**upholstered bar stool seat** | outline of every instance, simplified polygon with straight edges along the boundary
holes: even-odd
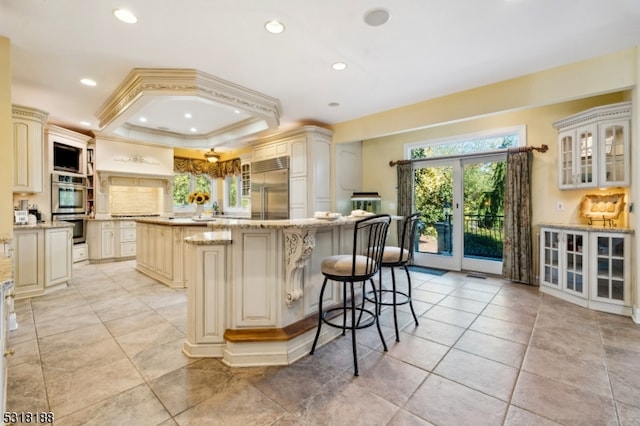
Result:
[[[321,265],[321,272],[325,275],[349,277],[352,276],[353,259],[352,255],[334,255],[322,260]],[[355,261],[355,275],[362,275],[366,272],[367,264],[370,260],[370,259],[364,256],[357,255]]]
[[[310,354],[314,353],[320,334],[322,325],[325,324],[342,330],[342,335],[351,329],[352,347],[354,366],[354,375],[358,376],[356,331],[375,324],[385,352],[387,348],[378,320],[379,307],[377,303],[377,291],[372,277],[378,272],[382,263],[384,244],[391,219],[390,215],[376,215],[367,217],[356,222],[354,228],[353,249],[351,254],[329,256],[321,261],[321,271],[324,277],[319,297],[318,308],[318,326]],[[341,283],[342,291],[342,299],[339,304],[325,309],[323,305],[324,294],[329,281]],[[362,293],[366,293],[365,286],[368,281],[371,286],[372,299],[374,304],[373,309],[366,309],[364,297],[361,305],[356,305],[355,283],[362,282]],[[347,287],[350,291],[348,296]]]
[[[397,306],[409,304],[416,326],[420,325],[413,307],[411,293],[412,287],[410,274],[407,266],[413,257],[414,245],[420,219],[420,213],[414,213],[404,219],[402,231],[399,242],[399,246],[385,246],[383,254],[379,277],[380,284],[377,298],[371,298],[371,292],[367,293],[367,300],[372,301],[379,298],[378,306],[393,306],[393,312],[396,340],[399,341],[399,332],[397,314]],[[401,267],[405,270],[407,278],[407,291],[399,291],[396,284],[395,270],[396,267]],[[392,287],[389,289],[383,287],[382,282],[382,267],[390,268],[392,280]],[[383,300],[385,295],[391,295],[391,301]]]
[[[383,254],[382,263],[385,264],[395,263],[399,261],[402,262],[407,262],[411,258],[411,254],[409,250],[403,248],[392,246],[385,246]]]

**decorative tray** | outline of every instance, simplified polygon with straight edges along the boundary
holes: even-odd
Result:
[[[583,217],[589,219],[590,223],[595,220],[612,221],[618,218],[623,209],[625,204],[624,199],[625,193],[614,193],[605,195],[593,194],[588,194],[584,196],[580,206],[580,212]]]

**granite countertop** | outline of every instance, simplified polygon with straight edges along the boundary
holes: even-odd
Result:
[[[72,228],[74,225],[73,223],[62,221],[56,221],[54,222],[41,222],[34,224],[28,224],[22,225],[14,224],[13,229],[15,231],[23,230],[42,229],[68,228]]]
[[[241,219],[227,219],[217,218],[196,219],[190,218],[137,218],[136,222],[172,226],[206,226],[213,229],[228,229],[232,228],[249,229],[280,228],[295,228],[318,227],[341,225],[355,222],[359,218],[350,218],[344,217],[334,220],[323,220],[311,218],[307,219],[279,220],[263,220]]]
[[[599,225],[575,224],[544,223],[541,223],[537,225],[540,227],[550,227],[554,228],[572,230],[594,232],[605,232],[616,233],[633,234],[636,232],[632,229],[628,228],[624,228],[610,227]]]
[[[185,242],[189,244],[198,245],[227,245],[232,243],[230,230],[224,230],[222,231],[205,232],[196,235],[185,238]]]

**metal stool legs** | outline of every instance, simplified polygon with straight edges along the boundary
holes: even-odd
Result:
[[[388,350],[378,319],[379,306],[376,294],[375,284],[372,279],[369,280],[373,288],[374,300],[375,298],[373,311],[365,309],[364,302],[359,306],[356,305],[355,285],[353,281],[342,282],[343,292],[342,306],[325,310],[323,308],[323,298],[328,280],[326,276],[321,288],[318,306],[318,324],[316,333],[310,353],[313,356],[321,331],[322,324],[324,323],[333,327],[342,329],[342,335],[346,335],[346,330],[351,330],[353,359],[354,365],[354,375],[359,376],[358,364],[356,332],[359,329],[368,327],[375,324],[385,352]],[[327,316],[336,311],[342,313],[342,325],[332,322]],[[350,305],[347,301],[347,284],[349,285],[350,291]],[[351,323],[347,325],[347,319],[348,311],[350,311],[350,319]],[[367,314],[370,317],[362,321],[363,314]],[[364,295],[366,285],[366,280],[363,284],[363,293]],[[356,319],[356,312],[359,313]]]
[[[416,326],[420,325],[419,324],[412,302],[412,286],[410,273],[406,264],[401,265],[407,274],[407,292],[402,292],[397,290],[395,272],[395,266],[390,266],[392,281],[392,289],[382,289],[382,267],[379,272],[380,290],[379,289],[380,297],[380,302],[378,302],[378,314],[380,314],[380,310],[382,306],[392,306],[395,331],[396,338],[396,342],[399,342],[399,331],[397,313],[397,306],[405,304],[409,304],[410,309]],[[384,293],[391,293],[392,297],[392,302],[383,302],[382,299]],[[398,296],[402,296],[402,300],[398,301]]]

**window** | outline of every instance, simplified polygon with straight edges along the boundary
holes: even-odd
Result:
[[[210,209],[217,198],[217,188],[215,183],[208,175],[195,175],[188,173],[174,174],[173,201],[173,210],[177,212],[182,211],[194,211],[195,207],[193,203],[189,203],[188,199],[188,195],[192,192],[196,191],[209,193],[211,197],[209,201],[204,205],[206,209]]]
[[[224,185],[224,212],[248,213],[250,205],[250,164],[243,164],[242,166],[240,175],[236,176],[229,176],[225,178]]]
[[[509,148],[518,146],[520,141],[524,140],[524,126],[516,128],[500,129],[485,133],[476,134],[465,136],[458,136],[451,139],[416,143],[408,145],[408,158],[413,159],[433,159],[447,157],[462,156],[476,154],[488,154],[502,152]]]

